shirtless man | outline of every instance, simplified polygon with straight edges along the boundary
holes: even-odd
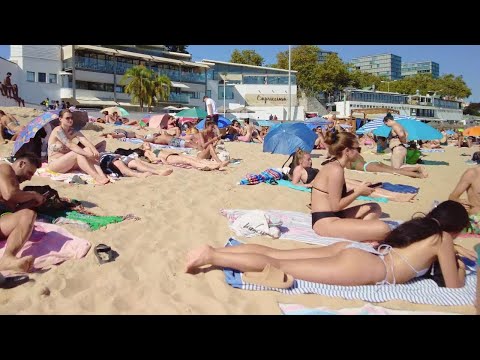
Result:
[[[476,166],[476,167],[468,169],[464,172],[458,183],[455,188],[449,196],[449,200],[453,200],[458,202],[462,204],[466,208],[470,215],[475,215],[480,213],[480,166]],[[460,199],[460,196],[466,191],[468,200]]]
[[[45,198],[41,195],[35,192],[25,191],[20,190],[19,184],[32,178],[37,168],[41,166],[41,161],[35,154],[29,153],[25,153],[17,158],[13,164],[3,163],[0,164],[0,214],[4,213],[0,218],[0,240],[7,240],[4,254],[0,259],[0,271],[8,270],[19,272],[25,272],[29,270],[33,262],[33,256],[27,256],[18,259],[16,256],[31,235],[36,217],[35,211],[30,209],[41,205],[45,202]],[[7,210],[2,210],[2,205]]]
[[[392,152],[391,161],[391,166],[396,169],[398,169],[405,164],[405,160],[407,153],[407,149],[406,144],[408,135],[404,128],[394,120],[393,116],[389,112],[383,120],[384,124],[391,128],[389,147]]]
[[[229,161],[222,162],[218,157],[215,151],[215,146],[217,142],[221,139],[221,136],[215,136],[215,123],[211,120],[207,120],[205,123],[205,128],[196,135],[198,148],[200,150],[197,156],[200,159],[212,159],[221,164],[222,164],[222,167],[228,165]]]
[[[0,138],[6,142],[6,140],[10,140],[15,141],[20,133],[25,127],[20,125],[18,121],[13,115],[7,114],[4,111],[0,110]]]

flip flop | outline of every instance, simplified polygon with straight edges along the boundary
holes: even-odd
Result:
[[[82,179],[79,175],[74,175],[72,178],[71,183],[84,185],[88,183]]]
[[[293,276],[285,273],[279,269],[267,264],[262,272],[245,272],[242,277],[242,280],[246,283],[264,286],[266,287],[275,288],[285,289],[289,288],[293,285],[294,281]]]
[[[25,275],[4,277],[4,276],[0,274],[0,288],[5,289],[9,289],[14,288],[27,282],[30,280],[29,276]]]
[[[118,257],[118,253],[111,249],[111,247],[104,244],[99,244],[94,248],[94,252],[97,258],[100,265],[106,263],[110,262],[115,261],[116,257]]]
[[[271,179],[269,182],[270,185],[278,185],[278,183],[275,179]]]

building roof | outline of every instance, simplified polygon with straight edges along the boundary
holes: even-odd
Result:
[[[218,63],[219,64],[223,64],[237,66],[253,68],[259,69],[272,70],[280,71],[284,72],[288,72],[288,69],[284,69],[268,67],[251,65],[235,63],[220,61],[214,60],[204,59],[203,58],[202,63],[211,64],[213,65]],[[297,73],[297,71],[293,70],[290,71],[293,73]]]

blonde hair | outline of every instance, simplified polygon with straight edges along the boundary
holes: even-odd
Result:
[[[290,165],[290,169],[289,174],[292,175],[295,168],[300,165],[300,163],[303,159],[304,155],[308,153],[299,148],[294,153],[292,162]]]

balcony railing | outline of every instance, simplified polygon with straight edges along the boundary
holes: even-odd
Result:
[[[188,104],[189,102],[189,95],[184,93],[170,93],[169,99],[169,102],[183,103]]]

